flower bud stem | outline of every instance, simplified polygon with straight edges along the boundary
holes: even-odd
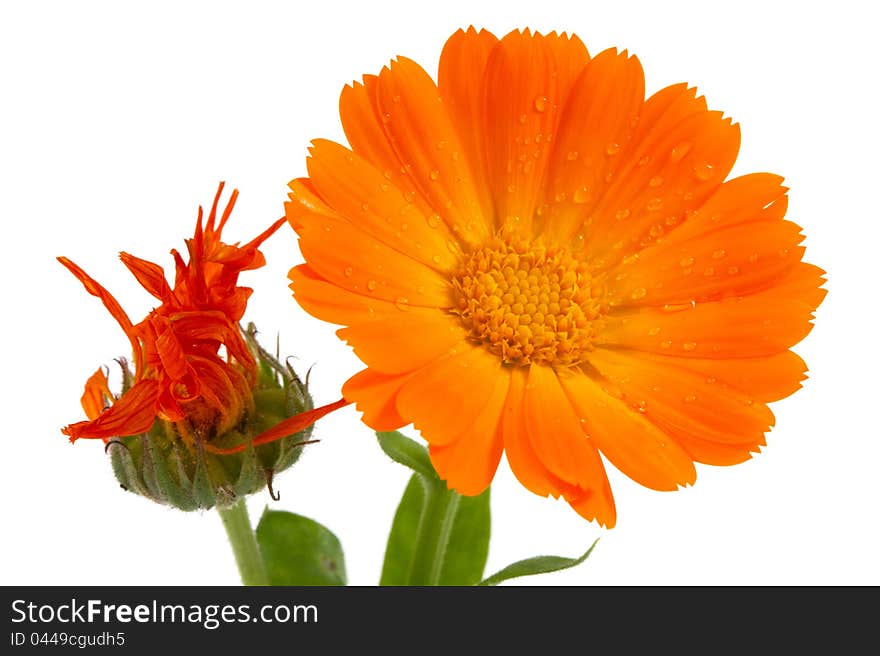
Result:
[[[256,536],[249,519],[245,500],[242,496],[232,506],[224,507],[217,506],[217,510],[226,531],[240,574],[242,582],[246,586],[264,586],[269,584],[262,555],[256,540]]]

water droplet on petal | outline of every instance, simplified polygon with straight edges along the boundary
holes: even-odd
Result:
[[[440,140],[436,145],[436,149],[440,150],[444,149],[447,144],[448,143],[444,140]]]
[[[427,216],[427,222],[430,228],[438,228],[441,222],[441,218],[437,213]]]
[[[536,96],[534,100],[534,107],[537,112],[543,112],[547,108],[548,100],[546,96]]]
[[[668,340],[665,340],[660,342],[661,349],[662,348],[666,349],[672,346],[672,341]]]
[[[655,176],[650,179],[648,183],[650,187],[655,188],[660,187],[663,183],[663,178],[659,176]]]
[[[566,159],[569,161],[573,161],[577,159],[578,157],[578,151],[569,151],[567,154]]]
[[[658,327],[653,327],[648,330],[648,335],[651,336],[655,336],[659,333],[661,329]]]
[[[378,286],[376,281],[371,279],[367,283],[367,289],[370,291],[374,291],[377,287]]]
[[[686,342],[682,344],[682,346],[683,350],[687,351],[691,351],[695,350],[697,346],[697,342]]]
[[[685,267],[687,267],[693,265],[694,261],[694,257],[684,257],[686,258],[682,258],[679,262],[680,266]]]
[[[712,254],[712,258],[717,260],[718,259],[722,259],[726,254],[726,250],[724,249],[717,249],[719,250],[715,250]]]
[[[694,174],[697,179],[701,181],[707,181],[713,176],[714,172],[714,167],[710,164],[707,163],[697,167],[694,170]]]
[[[518,119],[520,124],[525,124],[527,120],[527,115],[525,114],[521,114]]]
[[[640,287],[633,290],[630,295],[633,300],[637,300],[645,297],[647,292],[645,288]]]
[[[429,176],[432,181],[436,181],[439,178],[440,172],[438,169],[435,169],[430,172]]]
[[[728,275],[737,275],[739,272],[739,267],[735,266],[730,266],[727,271]]]
[[[661,198],[651,198],[646,205],[646,209],[649,211],[657,211],[662,208],[663,202]]]
[[[692,145],[690,142],[683,142],[674,147],[670,153],[669,159],[673,163],[677,163],[683,159],[691,149]]]
[[[353,268],[349,266],[345,268],[343,274],[347,277],[351,277],[353,274]]]
[[[620,150],[620,144],[616,143],[611,143],[607,145],[605,151],[608,156],[612,156],[617,154]]]
[[[684,401],[688,403],[691,403],[697,400],[697,398],[695,395],[691,394],[684,397]]]
[[[578,189],[574,192],[573,199],[575,203],[582,204],[588,202],[590,199],[590,193],[587,187],[585,186]]]
[[[403,296],[396,298],[394,303],[396,307],[400,310],[404,311],[409,309],[409,300]]]
[[[619,209],[615,214],[615,220],[621,221],[627,219],[630,215],[630,209]]]

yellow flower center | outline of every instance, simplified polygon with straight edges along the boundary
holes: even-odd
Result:
[[[597,327],[597,320],[606,313],[601,301],[603,295],[586,263],[575,258],[564,248],[544,245],[540,239],[532,241],[514,238],[496,239],[464,256],[461,267],[452,280],[457,300],[453,310],[468,329],[472,338],[500,357],[504,363],[514,365],[540,364],[554,366],[569,366],[583,361],[590,350]]]

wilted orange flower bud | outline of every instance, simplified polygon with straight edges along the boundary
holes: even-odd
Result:
[[[123,392],[117,400],[110,391],[105,373],[99,369],[88,380],[81,403],[89,419],[66,426],[62,431],[74,441],[80,438],[101,438],[107,443],[118,479],[125,488],[186,510],[233,502],[236,497],[262,488],[276,472],[293,464],[309,434],[305,430],[321,416],[345,404],[341,401],[315,410],[305,386],[291,368],[283,366],[257,345],[253,326],[246,333],[239,325],[252,289],[237,285],[239,273],[265,265],[259,246],[285,222],[282,218],[245,245],[223,243],[220,236],[236,202],[236,189],[217,223],[217,206],[224,186],[221,182],[206,222],[200,207],[194,237],[187,240],[188,262],[174,249],[175,279],[171,287],[160,266],[124,252],[119,256],[143,287],[161,302],[141,321],[134,325],[114,297],[68,258],[58,258],[111,313],[131,341],[134,373],[123,360]]]

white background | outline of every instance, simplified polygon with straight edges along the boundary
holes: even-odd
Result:
[[[608,532],[582,520],[564,503],[536,497],[517,484],[503,461],[493,489],[493,533],[487,573],[523,557],[545,553],[575,555],[600,536],[593,558],[575,570],[521,580],[522,584],[572,585],[737,584],[879,584],[877,379],[878,375],[878,141],[875,25],[862,3],[503,2],[285,2],[152,2],[4,2],[0,11],[0,203],[3,299],[0,584],[236,584],[237,572],[215,512],[182,514],[119,490],[98,441],[67,442],[58,429],[83,417],[78,398],[87,375],[128,351],[128,342],[111,317],[53,258],[67,254],[113,292],[135,321],[145,315],[152,303],[115,256],[121,249],[170,267],[169,249],[191,233],[198,204],[209,204],[220,179],[242,192],[226,238],[247,241],[282,213],[287,181],[304,173],[307,146],[314,137],[343,140],[336,103],[343,85],[405,53],[434,74],[443,42],[455,29],[473,24],[501,35],[516,27],[576,32],[594,54],[612,45],[627,48],[643,61],[649,91],[688,80],[742,126],[743,146],[734,174],[765,170],[782,173],[791,189],[790,217],[806,229],[807,260],[829,270],[829,291],[811,335],[797,348],[812,370],[803,391],[773,406],[778,419],[763,454],[732,469],[700,466],[696,486],[676,493],[649,492],[612,470],[619,526]],[[350,584],[371,586],[378,581],[387,530],[408,473],[386,458],[352,407],[319,423],[320,443],[277,480],[280,503],[261,493],[249,500],[253,518],[267,505],[312,516],[334,530],[344,545]],[[341,385],[360,365],[329,326],[303,313],[288,294],[286,272],[301,260],[293,232],[284,226],[264,249],[270,265],[241,279],[256,290],[246,316],[312,372],[313,392],[318,404],[337,399]]]

